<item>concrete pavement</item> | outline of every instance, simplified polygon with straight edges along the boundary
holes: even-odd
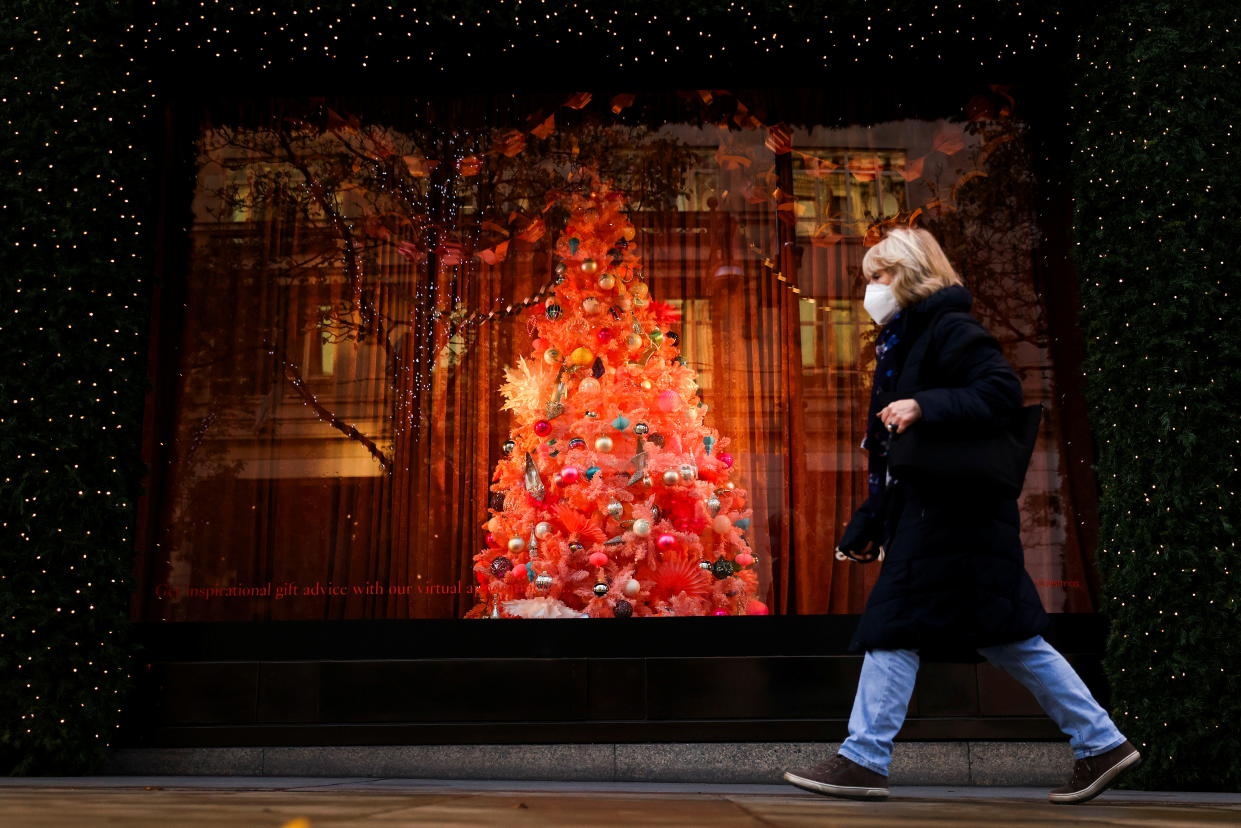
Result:
[[[1044,788],[932,787],[894,786],[887,802],[858,802],[830,799],[786,785],[740,784],[462,780],[379,778],[156,776],[79,776],[0,778],[0,824],[8,828],[48,828],[64,826],[251,826],[281,828],[423,825],[452,826],[738,826],[838,826],[845,828],[889,826],[1029,826],[1052,825],[1105,826],[1220,826],[1241,824],[1241,794],[1110,791],[1082,806],[1049,805]]]

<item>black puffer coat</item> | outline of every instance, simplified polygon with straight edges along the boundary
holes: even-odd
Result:
[[[888,485],[882,519],[885,560],[851,645],[854,651],[874,649],[915,649],[931,660],[980,661],[975,648],[1022,640],[1041,633],[1050,622],[1024,565],[1017,501],[983,493],[916,486],[899,480]],[[915,398],[927,423],[991,423],[1016,411],[1023,403],[1019,380],[994,339],[968,311],[973,299],[962,286],[946,288],[904,310],[907,339],[917,337],[938,312],[920,365],[911,365],[908,351],[894,398]]]

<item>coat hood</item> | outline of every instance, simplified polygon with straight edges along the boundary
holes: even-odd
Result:
[[[941,289],[910,306],[905,312],[910,316],[929,316],[943,310],[969,311],[972,306],[973,299],[969,291],[963,285],[951,285]]]

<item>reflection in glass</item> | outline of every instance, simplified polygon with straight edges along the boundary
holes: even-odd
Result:
[[[462,617],[476,602],[471,557],[480,549],[491,498],[488,485],[510,426],[499,393],[504,368],[531,351],[526,319],[552,284],[551,246],[564,219],[561,191],[587,165],[626,191],[653,297],[680,310],[681,353],[698,375],[711,425],[728,434],[755,513],[749,539],[759,561],[761,599],[779,614],[859,613],[878,570],[834,561],[831,547],[865,488],[861,441],[875,331],[861,307],[860,260],[883,223],[914,221],[937,234],[976,298],[975,309],[1023,376],[1027,399],[1050,407],[1021,504],[1028,566],[1050,611],[1093,610],[1068,478],[1084,465],[1063,438],[1054,378],[1076,367],[1052,365],[1045,311],[1049,290],[1035,287],[1034,262],[1042,235],[1025,125],[1007,115],[966,122],[912,119],[846,127],[771,125],[759,120],[761,98],[693,93],[635,102],[575,96],[554,110],[517,97],[486,126],[434,117],[398,128],[315,105],[256,126],[205,126],[198,140],[198,178],[174,380],[165,387],[173,417],[153,547],[146,550],[136,613],[149,620]],[[487,110],[443,105],[442,112]]]

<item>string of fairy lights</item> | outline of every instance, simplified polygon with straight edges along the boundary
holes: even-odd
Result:
[[[219,61],[242,61],[258,71],[273,71],[286,65],[290,56],[323,59],[362,70],[414,64],[446,76],[470,66],[491,67],[496,57],[578,47],[603,51],[621,66],[667,65],[687,56],[720,67],[743,58],[814,57],[824,68],[865,62],[871,58],[895,60],[912,48],[939,62],[965,46],[984,66],[1041,50],[1057,37],[1063,14],[1058,4],[1000,0],[972,2],[930,2],[919,6],[890,2],[881,10],[862,4],[825,10],[807,4],[733,1],[691,13],[633,2],[626,9],[616,5],[540,0],[503,0],[478,4],[437,2],[414,4],[351,2],[322,3],[296,8],[206,0],[182,3],[153,0],[144,20],[131,24],[128,31],[143,49],[169,55],[181,52]],[[997,25],[1000,21],[1020,21],[1022,38],[1009,38],[1012,27]],[[357,35],[364,31],[372,48],[356,49]]]
[[[1190,744],[1197,750],[1216,738],[1229,713],[1218,710],[1208,719],[1178,716],[1177,706],[1216,702],[1211,674],[1232,671],[1223,654],[1195,652],[1192,669],[1174,655],[1190,645],[1187,623],[1198,633],[1216,626],[1192,622],[1184,616],[1215,616],[1231,630],[1237,617],[1236,542],[1232,527],[1236,508],[1239,437],[1235,420],[1213,424],[1205,435],[1198,415],[1236,379],[1219,347],[1235,340],[1220,335],[1228,323],[1227,303],[1236,286],[1236,262],[1228,260],[1219,232],[1235,223],[1235,200],[1221,195],[1218,170],[1229,167],[1236,144],[1236,99],[1227,97],[1241,68],[1241,51],[1234,46],[1241,24],[1234,8],[1214,19],[1164,5],[1131,13],[1105,36],[1125,49],[1109,50],[1098,34],[1076,36],[1079,78],[1074,84],[1069,128],[1078,134],[1074,163],[1082,172],[1078,210],[1078,259],[1082,278],[1082,315],[1090,342],[1086,380],[1092,385],[1103,488],[1097,561],[1108,581],[1107,608],[1119,646],[1150,654],[1119,667],[1116,713],[1123,726],[1158,736],[1150,747],[1169,767]],[[1155,31],[1162,38],[1175,32],[1182,12],[1199,28],[1192,51],[1150,55],[1142,49]],[[1204,480],[1185,475],[1187,455],[1207,438],[1217,459],[1210,468],[1193,468]],[[1205,131],[1191,127],[1199,107],[1219,114]],[[1164,527],[1187,521],[1201,534],[1190,539]],[[1152,689],[1166,679],[1167,696],[1152,697]],[[1171,744],[1170,728],[1183,740]]]

